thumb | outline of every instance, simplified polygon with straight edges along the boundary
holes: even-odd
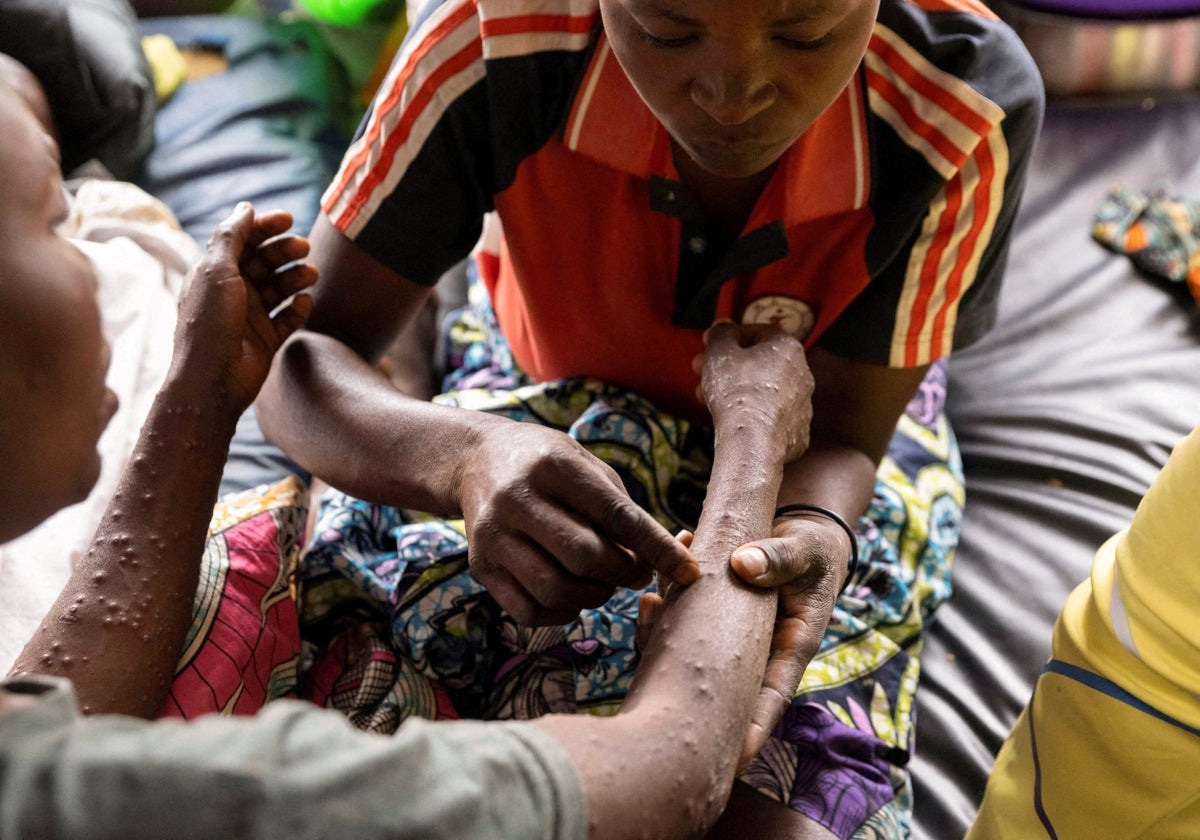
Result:
[[[220,258],[231,259],[236,263],[252,231],[255,215],[253,205],[244,201],[238,203],[230,214],[217,225],[210,236],[207,249],[210,255]]]
[[[731,565],[738,576],[748,584],[766,588],[774,588],[790,583],[808,571],[810,564],[807,556],[801,553],[802,541],[786,538],[768,538],[740,546],[731,555]]]

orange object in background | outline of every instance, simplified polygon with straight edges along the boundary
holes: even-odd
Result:
[[[375,65],[361,91],[361,101],[364,106],[368,106],[385,77],[393,59],[408,31],[408,21],[405,8],[401,6],[381,46]]]
[[[1145,228],[1142,223],[1138,222],[1130,226],[1127,231],[1124,242],[1124,247],[1127,252],[1138,251],[1147,247],[1149,243],[1149,239]]]
[[[1189,261],[1188,271],[1186,277],[1187,286],[1194,300],[1200,306],[1200,250],[1192,255]]]

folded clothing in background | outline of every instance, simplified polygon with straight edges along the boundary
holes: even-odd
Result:
[[[1125,254],[1141,270],[1153,276],[1176,283],[1185,283],[1195,300],[1200,304],[1200,202],[1191,202],[1172,197],[1163,188],[1142,192],[1114,185],[1096,212],[1092,228],[1092,237],[1116,252]]]

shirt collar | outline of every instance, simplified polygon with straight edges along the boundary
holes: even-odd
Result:
[[[785,153],[750,222],[750,228],[765,222],[767,216],[791,225],[864,208],[870,188],[870,166],[861,71],[808,131]],[[613,53],[602,29],[564,125],[563,144],[569,149],[632,176],[647,179],[654,177],[679,179],[673,165],[668,134],[634,88]]]

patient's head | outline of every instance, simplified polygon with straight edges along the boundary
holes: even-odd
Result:
[[[94,271],[89,259],[54,230],[68,212],[60,176],[58,149],[28,92],[14,85],[11,65],[0,66],[0,439],[0,543],[31,529],[58,509],[84,499],[99,476],[98,438],[116,410],[116,398],[104,383],[111,351],[101,332]]]
[[[8,83],[32,110],[39,121],[52,135],[56,134],[51,107],[45,93],[36,77],[27,67],[8,55],[0,53],[0,78]]]

